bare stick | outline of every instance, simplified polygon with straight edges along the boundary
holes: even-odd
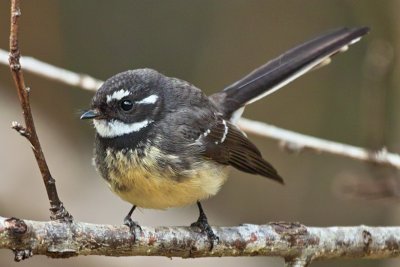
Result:
[[[91,91],[95,91],[102,85],[103,81],[94,78],[88,75],[82,74],[78,74],[74,72],[60,68],[55,66],[36,59],[31,57],[23,56],[21,59],[21,63],[24,67],[24,71],[25,70],[40,76],[73,86],[81,88],[87,90]],[[8,52],[4,50],[0,49],[0,64],[8,64]]]
[[[26,87],[19,59],[20,59],[20,53],[18,41],[19,19],[21,15],[20,6],[20,0],[11,0],[11,13],[10,44],[9,64],[18,94],[23,113],[25,124],[24,126],[17,122],[12,122],[12,128],[14,129],[27,139],[31,143],[34,154],[42,176],[50,203],[51,219],[55,220],[56,219],[67,221],[71,221],[72,217],[66,210],[63,205],[58,196],[54,179],[51,175],[40,144],[35,128],[29,100],[30,89]]]
[[[210,252],[210,243],[205,234],[194,231],[189,227],[144,227],[135,242],[129,228],[125,226],[99,225],[86,223],[74,222],[70,224],[61,223],[54,221],[42,222],[0,217],[0,249],[7,248],[16,251],[16,260],[20,260],[31,255],[45,255],[56,258],[62,258],[81,255],[138,256],[159,256],[187,258],[233,256],[276,256],[284,258],[287,266],[307,266],[311,261],[338,258],[359,258],[380,259],[400,256],[400,227],[369,227],[365,226],[349,227],[331,227],[325,228],[307,227],[298,223],[287,223],[281,222],[264,225],[252,225],[248,224],[235,227],[213,227],[213,231],[220,237],[219,241]]]
[[[378,151],[372,151],[362,148],[326,140],[301,134],[291,131],[282,129],[275,126],[260,122],[242,118],[239,122],[239,127],[246,132],[273,139],[280,141],[283,146],[290,151],[297,152],[305,150],[311,150],[317,152],[323,152],[346,157],[362,161],[370,162],[382,165],[386,165],[400,169],[400,155],[396,154],[390,153],[384,148]]]
[[[286,130],[275,126],[260,122],[243,118],[239,120],[239,125],[244,131],[279,141],[289,150],[298,152],[305,149],[317,152],[334,154],[339,156],[348,157],[353,159],[391,166],[400,169],[400,157],[398,154],[390,153],[385,149],[378,151],[372,151],[362,148],[313,137]],[[71,71],[60,68],[30,57],[22,57],[21,61],[24,65],[24,69],[28,71],[49,79],[57,80],[63,83],[79,87],[86,90],[92,91],[96,91],[103,82],[86,74],[78,74]],[[7,64],[6,51],[0,49],[0,64]]]

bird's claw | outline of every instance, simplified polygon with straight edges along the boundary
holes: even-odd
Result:
[[[142,229],[140,225],[136,222],[132,220],[133,219],[129,216],[125,217],[124,220],[124,225],[128,226],[130,230],[130,231],[134,237],[134,243],[136,240],[136,235],[137,237],[136,231],[139,230],[141,234],[142,230]]]
[[[219,238],[213,231],[211,227],[208,223],[207,219],[206,219],[200,217],[197,221],[191,224],[191,227],[195,227],[200,229],[203,234],[204,232],[207,236],[208,240],[210,243],[210,251],[212,250],[214,246],[214,242],[218,243],[219,242]]]

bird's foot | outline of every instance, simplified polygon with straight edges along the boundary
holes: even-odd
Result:
[[[200,216],[197,221],[191,224],[191,227],[195,227],[200,229],[202,233],[205,233],[210,243],[210,251],[212,250],[214,246],[214,242],[218,243],[219,241],[219,237],[216,235],[215,234],[210,226],[206,217],[200,215]]]
[[[130,230],[130,231],[134,237],[134,243],[136,240],[137,235],[137,231],[138,229],[140,233],[142,232],[142,228],[141,227],[137,222],[133,221],[131,217],[130,216],[126,216],[124,219],[124,225],[128,226]]]

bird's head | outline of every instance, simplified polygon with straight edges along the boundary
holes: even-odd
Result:
[[[160,83],[164,76],[156,71],[149,69],[140,69],[136,70],[132,70],[120,73],[108,79],[99,89],[93,98],[91,105],[91,109],[83,113],[80,118],[83,119],[93,119],[94,125],[98,134],[104,138],[113,138],[136,132],[140,132],[150,126],[160,118],[160,113],[163,104],[162,97],[163,92]]]

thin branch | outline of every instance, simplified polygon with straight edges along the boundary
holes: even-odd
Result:
[[[330,141],[302,134],[287,130],[271,125],[264,123],[243,118],[239,120],[239,127],[247,132],[279,141],[287,150],[298,152],[306,149],[320,153],[328,153],[353,159],[391,166],[400,169],[400,155],[388,152],[385,148],[379,151],[371,151],[363,148]],[[21,60],[24,65],[25,70],[49,79],[55,80],[69,85],[76,86],[89,91],[96,91],[104,81],[102,81],[85,74],[78,74],[71,71],[60,68],[30,57],[22,57]],[[0,64],[7,64],[6,51],[0,49]]]
[[[395,168],[400,169],[400,155],[392,153],[390,153],[384,148],[378,151],[372,151],[362,148],[336,142],[326,140],[282,129],[265,123],[242,118],[239,122],[239,127],[246,132],[280,141],[283,146],[290,151],[297,152],[305,150],[311,150],[318,153],[323,152],[367,162],[390,166]]]
[[[350,227],[331,227],[327,228],[307,227],[298,223],[287,223],[281,222],[264,225],[252,225],[248,224],[235,227],[213,227],[213,231],[219,236],[220,240],[211,251],[206,235],[194,231],[188,227],[144,227],[135,242],[127,226],[102,225],[74,222],[70,224],[60,223],[56,221],[42,222],[0,217],[0,249],[5,248],[17,251],[15,260],[20,260],[31,255],[45,255],[56,258],[62,258],[83,255],[132,256],[159,256],[188,258],[234,256],[276,256],[284,258],[287,266],[307,266],[311,261],[338,258],[359,258],[380,259],[400,256],[400,227],[370,227],[366,226]]]
[[[23,136],[31,143],[33,152],[42,175],[50,203],[51,219],[57,219],[71,221],[72,217],[68,213],[64,207],[58,196],[54,179],[51,175],[36,132],[30,105],[29,94],[30,96],[30,89],[26,87],[20,61],[20,53],[18,41],[19,19],[21,15],[19,0],[11,0],[11,17],[10,38],[9,43],[10,47],[9,60],[9,64],[23,112],[23,116],[25,121],[25,126],[23,126],[17,122],[12,122],[12,128],[14,129]]]
[[[28,56],[22,56],[21,59],[21,63],[24,67],[24,70],[28,71],[34,74],[69,85],[81,88],[87,90],[91,91],[95,91],[102,85],[103,81],[94,78],[88,75],[82,74],[78,74],[74,72],[64,69],[55,66],[36,59]],[[0,64],[8,64],[8,52],[0,48]]]

